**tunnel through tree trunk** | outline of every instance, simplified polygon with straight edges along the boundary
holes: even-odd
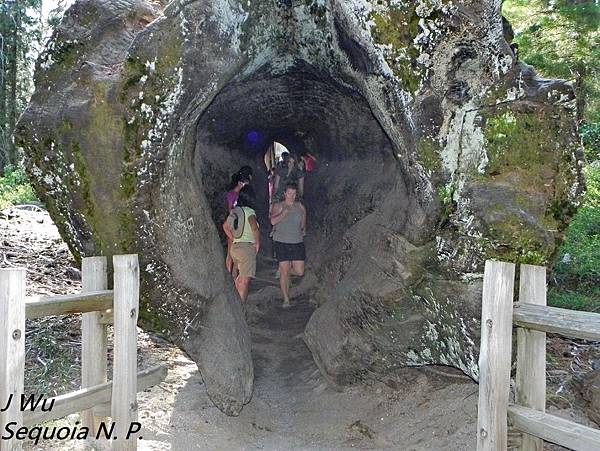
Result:
[[[550,261],[582,187],[581,156],[571,110],[572,88],[559,81],[539,80],[532,69],[517,61],[503,35],[500,3],[469,0],[450,2],[347,1],[205,0],[201,1],[91,0],[72,5],[36,65],[36,90],[17,127],[17,143],[25,149],[27,168],[37,191],[76,257],[139,252],[142,271],[142,324],[168,333],[198,364],[210,397],[221,410],[235,416],[251,398],[253,375],[248,328],[229,274],[225,270],[218,229],[224,218],[223,195],[231,173],[243,165],[253,165],[263,233],[267,233],[267,177],[263,167],[264,152],[275,140],[297,153],[311,152],[319,157],[317,169],[306,177],[305,201],[308,211],[308,272],[304,286],[319,306],[307,324],[304,339],[323,374],[338,385],[383,377],[401,366],[439,363],[455,366],[476,378],[482,267],[486,258],[543,263]]]
[[[286,73],[276,76],[268,71],[254,74],[251,78],[230,83],[215,98],[197,123],[194,164],[212,209],[215,222],[218,226],[223,222],[223,199],[225,186],[231,174],[243,165],[250,164],[254,169],[253,187],[257,198],[259,219],[262,231],[268,231],[268,195],[267,174],[264,164],[264,153],[274,141],[280,142],[296,155],[312,152],[320,158],[316,170],[305,177],[305,193],[303,202],[308,211],[309,229],[307,239],[312,269],[318,273],[332,249],[340,249],[345,233],[354,224],[377,209],[390,197],[394,199],[399,225],[405,221],[401,218],[406,215],[407,198],[391,143],[372,113],[365,99],[354,90],[344,86],[306,64],[298,64]]]

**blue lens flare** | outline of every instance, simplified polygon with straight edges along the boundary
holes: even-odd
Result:
[[[250,144],[254,145],[259,143],[260,139],[260,133],[257,131],[253,130],[247,133],[247,140]]]

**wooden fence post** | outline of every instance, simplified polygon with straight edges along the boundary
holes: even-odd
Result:
[[[510,385],[512,324],[512,309],[515,268],[515,264],[493,261],[486,261],[483,285],[481,331],[481,341],[479,361],[479,390],[477,436],[477,451],[498,451],[507,449],[507,414]]]
[[[545,412],[546,388],[546,333],[519,327],[517,331],[517,360],[515,398],[515,404]],[[521,264],[520,273],[519,304],[533,304],[546,306],[546,267]],[[519,449],[523,451],[543,451],[543,440],[528,434],[523,434],[523,439]]]
[[[25,295],[26,269],[0,269],[0,409],[4,409],[10,401],[10,406],[0,414],[0,434],[4,434],[6,424],[17,421],[17,427],[12,428],[15,430],[23,425],[23,413],[20,409],[21,396],[24,390],[25,335]],[[22,441],[14,438],[9,440],[0,440],[0,451],[6,451],[22,450]]]
[[[137,434],[130,434],[130,427],[137,419],[137,325],[139,301],[139,267],[137,255],[119,255],[113,257],[114,273],[114,348],[113,371],[113,388],[111,404],[111,415],[115,425],[116,438],[113,442],[113,450],[126,451],[137,449]]]
[[[107,326],[100,323],[101,312],[89,312],[82,315],[82,377],[82,389],[102,384],[107,382]],[[90,257],[82,259],[82,292],[98,291],[107,289],[107,257]],[[90,430],[95,435],[100,423],[107,419],[95,416],[92,408],[82,413],[82,424]]]

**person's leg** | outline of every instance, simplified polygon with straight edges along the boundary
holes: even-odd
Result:
[[[249,243],[238,243],[233,245],[231,252],[234,263],[234,266],[238,273],[234,280],[235,280],[235,286],[240,296],[242,302],[246,301],[248,297],[250,281],[255,276],[256,270],[256,252],[253,244]]]
[[[283,307],[289,307],[289,296],[290,274],[290,261],[283,261],[279,263],[280,279],[280,285],[282,292],[284,300]]]
[[[301,277],[304,275],[305,268],[305,264],[304,260],[300,260],[298,261],[292,261],[291,266],[291,274]]]
[[[242,303],[245,303],[248,297],[250,281],[251,281],[251,277],[248,277],[238,276],[235,281],[235,285],[238,292],[240,296]]]
[[[227,272],[232,273],[233,269],[233,260],[231,255],[231,251],[232,243],[228,237],[227,241],[227,245],[226,264]]]

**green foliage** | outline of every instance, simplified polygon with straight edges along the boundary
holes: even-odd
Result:
[[[581,133],[589,162],[600,157],[600,3],[592,0],[575,2],[571,0],[506,0],[503,4],[503,13],[513,26],[515,33],[514,41],[517,45],[520,59],[533,66],[542,76],[572,81],[577,97],[578,118],[581,123]]]
[[[22,168],[14,169],[8,166],[5,176],[0,178],[0,210],[10,206],[34,202],[38,201],[29,182],[25,172]]]
[[[580,134],[585,151],[585,154],[588,161],[600,160],[600,117],[595,122],[587,123],[583,123],[580,127]]]
[[[35,59],[41,47],[41,0],[5,0],[0,3],[0,174],[4,174],[4,167],[8,165],[14,166],[18,163],[19,157],[12,135],[17,119],[24,109],[33,90],[33,70]]]
[[[585,168],[584,172],[586,177],[587,190],[586,195],[584,201],[584,206],[600,209],[600,162],[596,162],[592,164]]]
[[[506,0],[503,4],[503,13],[511,23],[515,32],[515,41],[518,45],[520,58],[533,66],[545,76],[558,78],[571,79],[579,72],[597,76],[597,69],[600,58],[600,35],[599,31],[600,17],[600,5],[593,1],[575,2],[568,0]]]
[[[593,289],[584,293],[577,291],[575,291],[553,288],[548,291],[548,305],[555,307],[586,311],[599,312],[600,310],[600,289]]]
[[[519,58],[534,67],[544,77],[565,79],[572,82],[576,92],[580,132],[587,160],[591,162],[600,158],[600,5],[597,1],[547,0],[504,0],[502,12],[511,23],[515,32],[514,42],[518,45]],[[586,167],[587,192],[578,213],[574,216],[566,233],[565,240],[559,251],[557,262],[554,266],[554,281],[556,286],[549,292],[549,303],[556,306],[589,310],[600,310],[600,215],[600,167],[597,162]]]
[[[596,309],[600,308],[600,165],[589,165],[585,170],[588,189],[582,206],[573,219],[559,253],[558,259],[554,267],[554,279],[557,285],[552,298],[554,305],[571,308]]]
[[[561,257],[556,266],[556,277],[559,282],[569,285],[593,287],[600,284],[600,208],[584,206],[578,211],[571,224],[567,233],[567,238],[561,249]]]

